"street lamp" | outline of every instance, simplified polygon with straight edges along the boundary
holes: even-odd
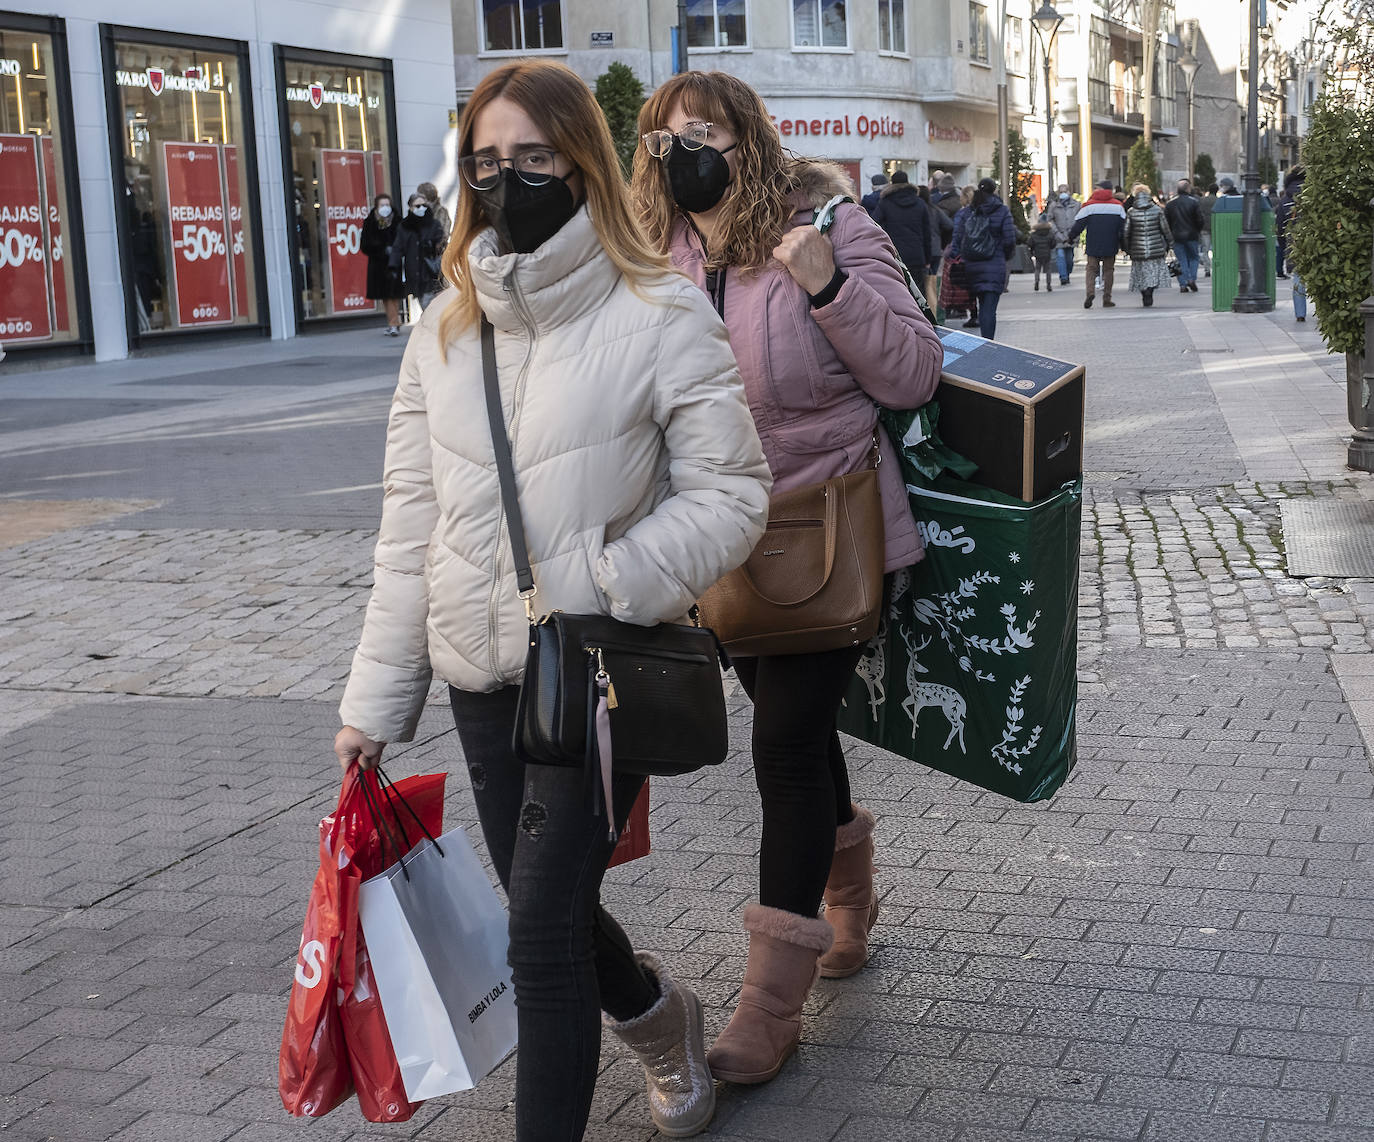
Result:
[[[1241,223],[1242,231],[1238,239],[1238,288],[1232,304],[1233,313],[1263,313],[1272,311],[1273,303],[1269,296],[1266,283],[1267,240],[1262,232],[1258,164],[1259,138],[1259,59],[1260,55],[1259,18],[1260,0],[1249,0],[1249,27],[1248,92],[1246,122],[1246,169],[1243,176],[1244,192]]]
[[[1191,50],[1185,50],[1184,54],[1178,59],[1178,65],[1185,77],[1188,114],[1187,174],[1190,183],[1196,179],[1195,160],[1194,84],[1201,62]]]
[[[1046,132],[1046,161],[1047,171],[1044,192],[1044,203],[1048,206],[1055,185],[1053,151],[1053,118],[1051,96],[1050,54],[1056,35],[1064,19],[1054,8],[1049,0],[1044,0],[1041,6],[1031,17],[1031,22],[1041,46],[1044,64]]]

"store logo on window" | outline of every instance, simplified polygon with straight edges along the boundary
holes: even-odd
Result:
[[[211,89],[210,79],[200,74],[199,69],[191,69],[191,74],[180,75],[168,74],[163,67],[148,67],[145,71],[136,72],[120,69],[116,69],[116,84],[121,87],[146,88],[156,97],[167,91],[196,92],[208,93]]]
[[[0,59],[0,75],[7,76],[20,76],[21,68],[20,62],[16,59]]]
[[[146,72],[148,81],[148,89],[156,96],[160,96],[164,88],[165,74],[164,69],[160,68],[149,67]]]
[[[312,82],[305,86],[286,88],[286,101],[291,102],[308,102],[313,108],[318,110],[324,105],[340,105],[350,108],[356,108],[362,104],[362,95],[358,92],[327,90],[320,82]],[[369,96],[367,102],[368,108],[375,108],[378,104],[376,97]]]
[[[308,86],[309,100],[313,108],[318,110],[322,107],[324,95],[324,90],[322,84],[318,83],[313,83]]]

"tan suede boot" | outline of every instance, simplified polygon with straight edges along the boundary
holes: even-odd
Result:
[[[800,1037],[802,1008],[818,976],[819,957],[830,948],[834,933],[826,921],[755,904],[746,908],[742,923],[749,935],[748,960],[737,1008],[729,1023],[706,1056],[710,1069],[718,1080],[742,1084],[756,1084],[771,1080],[796,1048]]]
[[[871,812],[855,804],[853,820],[837,828],[834,857],[824,896],[825,904],[824,919],[829,922],[835,933],[833,947],[820,960],[820,974],[827,978],[843,978],[857,973],[868,961],[868,934],[876,922],[879,912],[879,902],[874,887],[874,833],[876,822]]]
[[[644,1067],[651,1117],[659,1132],[671,1138],[686,1138],[707,1129],[715,1109],[715,1087],[706,1063],[701,1002],[693,991],[673,980],[657,958],[647,953],[636,954],[641,966],[658,981],[661,996],[646,1013],[621,1023],[602,1012],[603,1025],[633,1051]]]

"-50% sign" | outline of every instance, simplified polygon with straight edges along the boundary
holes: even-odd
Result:
[[[331,241],[340,256],[354,255],[360,253],[361,228],[357,225],[344,222],[338,222],[335,233]]]
[[[183,258],[190,263],[226,255],[226,246],[223,231],[208,227],[188,224],[183,229],[181,241],[175,244],[181,249]]]
[[[41,244],[37,235],[14,229],[0,229],[0,268],[17,268],[27,261],[42,262],[44,257]]]

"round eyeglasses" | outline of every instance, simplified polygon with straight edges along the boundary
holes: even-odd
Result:
[[[681,131],[676,133],[665,129],[647,132],[641,136],[643,143],[650,154],[655,158],[662,160],[667,158],[675,141],[688,151],[700,150],[706,143],[709,132],[713,125],[709,122],[692,122],[685,125]]]
[[[525,184],[531,186],[543,186],[554,178],[554,157],[558,152],[552,148],[530,147],[522,150],[514,157],[502,157],[485,153],[460,157],[459,165],[465,181],[475,190],[490,190],[498,184],[502,165],[509,165]]]

